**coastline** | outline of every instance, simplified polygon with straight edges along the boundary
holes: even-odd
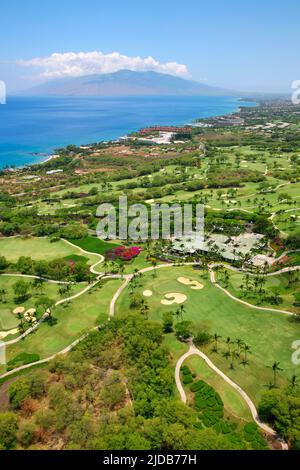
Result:
[[[231,99],[235,103],[236,107],[227,112],[216,113],[211,114],[211,109],[208,109],[205,116],[188,119],[178,122],[170,116],[170,121],[164,125],[177,126],[182,126],[193,125],[198,122],[213,118],[229,116],[240,112],[242,107],[249,107],[258,105],[257,101],[247,101],[247,98],[239,97],[224,97],[223,98]],[[47,163],[60,156],[54,153],[57,148],[63,148],[73,144],[71,140],[66,144],[57,145],[51,149],[51,153],[43,155],[39,161],[32,162],[18,165],[19,164],[13,164],[10,166],[0,166],[0,171],[6,170],[30,168],[30,167]],[[118,141],[126,136],[128,136],[132,133],[137,132],[144,125],[141,123],[139,128],[133,128],[127,130],[125,134],[120,131],[120,133],[117,137],[109,139],[104,137],[100,140],[85,142],[76,145],[88,146],[94,143],[105,143],[103,142],[112,143]],[[146,124],[145,127],[149,127],[158,124],[153,121]],[[39,153],[43,154],[43,151],[31,153],[30,155],[39,155]],[[190,97],[174,97],[183,99]],[[199,97],[206,99],[206,96]],[[173,114],[171,110],[169,114]],[[200,110],[198,114],[201,114]],[[244,103],[244,106],[241,104]]]

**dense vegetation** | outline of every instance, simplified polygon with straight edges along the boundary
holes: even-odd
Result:
[[[108,449],[232,449],[252,446],[242,433],[237,433],[233,439],[231,432],[236,426],[232,422],[229,433],[225,422],[218,428],[206,419],[206,427],[197,426],[198,412],[177,401],[174,394],[173,372],[168,351],[162,344],[163,335],[160,327],[157,323],[148,322],[136,316],[131,316],[124,321],[114,320],[95,333],[91,334],[67,357],[54,359],[46,370],[38,371],[17,380],[10,385],[9,392],[11,411],[0,414],[0,446],[5,449],[19,448]]]

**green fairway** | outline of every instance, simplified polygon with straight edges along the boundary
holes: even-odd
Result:
[[[22,341],[7,348],[7,359],[10,360],[21,353],[38,354],[41,359],[52,355],[62,350],[69,345],[86,331],[106,321],[108,317],[108,309],[110,301],[115,292],[121,284],[121,280],[110,280],[105,282],[101,288],[95,287],[89,292],[74,300],[67,304],[56,307],[53,312],[53,316],[58,322],[51,326],[48,322],[43,322],[34,333],[29,335]]]
[[[218,353],[212,353],[212,344],[203,347],[203,351],[207,353],[218,367],[246,390],[254,401],[258,401],[260,395],[272,380],[272,371],[269,367],[276,361],[280,362],[281,371],[279,376],[278,383],[284,382],[297,372],[297,368],[291,361],[291,356],[293,352],[292,342],[300,338],[300,324],[292,321],[290,317],[277,313],[259,311],[243,305],[231,299],[220,290],[211,284],[209,280],[198,271],[188,267],[175,267],[157,270],[156,278],[152,273],[144,274],[141,280],[141,284],[138,288],[138,293],[142,295],[144,290],[152,290],[153,296],[145,298],[149,306],[149,318],[161,322],[163,313],[167,311],[175,312],[177,305],[165,306],[160,303],[166,293],[182,293],[188,298],[184,304],[185,311],[182,319],[194,321],[195,325],[209,329],[211,334],[217,333],[222,336]],[[233,369],[230,368],[230,361],[226,356],[227,347],[225,341],[229,337],[233,340],[240,339],[250,346],[252,352],[249,356],[249,365],[241,365],[242,358],[236,360]],[[126,315],[130,310],[129,288],[122,293],[117,305],[117,314]],[[181,276],[200,281],[205,287],[201,290],[194,290],[176,281]]]
[[[49,238],[42,238],[32,237],[28,238],[14,237],[8,238],[0,238],[0,254],[6,257],[8,261],[15,262],[22,256],[29,257],[35,260],[44,260],[49,261],[54,259],[63,258],[72,255],[72,254],[81,255],[81,251],[61,240],[54,243],[51,243]],[[91,255],[87,255],[90,264],[96,263],[99,258]]]
[[[46,296],[56,301],[60,300],[61,296],[58,291],[59,291],[60,285],[46,282],[42,284],[42,288],[36,289],[32,286],[34,279],[11,276],[0,276],[0,291],[4,290],[6,292],[5,297],[1,303],[0,301],[0,331],[6,331],[15,328],[19,325],[20,321],[17,316],[13,314],[13,310],[20,305],[24,306],[26,310],[30,308],[34,308],[38,299],[41,295]],[[30,288],[29,292],[30,294],[29,298],[20,304],[16,304],[14,297],[13,286],[19,279],[23,279],[27,283]],[[84,289],[87,284],[85,283],[79,283],[81,284],[72,285],[71,289],[65,297],[71,296]]]

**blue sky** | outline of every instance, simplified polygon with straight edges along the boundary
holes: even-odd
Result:
[[[192,0],[151,0],[147,1],[125,0],[12,0],[1,3],[0,54],[0,79],[5,80],[9,90],[26,88],[39,80],[46,68],[18,65],[16,61],[47,57],[54,53],[102,51],[105,55],[115,51],[127,57],[152,57],[160,64],[175,62],[186,66],[190,76],[196,80],[203,80],[207,83],[245,91],[288,91],[293,80],[300,79],[298,44],[299,40],[300,0],[239,0],[216,0],[212,1]]]

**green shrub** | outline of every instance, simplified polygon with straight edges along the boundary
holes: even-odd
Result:
[[[202,380],[200,380],[192,384],[190,390],[191,388],[191,391],[195,393],[196,392],[200,390],[206,385],[204,381]]]
[[[202,410],[206,409],[207,405],[206,406],[206,401],[203,399],[201,398],[195,401],[195,405],[196,409],[201,410]]]
[[[212,396],[207,399],[207,403],[208,407],[214,407],[214,405],[218,405],[217,404],[216,400],[214,396]]]
[[[10,449],[14,447],[16,443],[16,434],[18,426],[17,421],[17,416],[12,413],[0,413],[0,447],[3,451],[3,449]]]
[[[193,378],[191,374],[187,374],[189,375],[184,375],[183,380],[183,384],[187,385],[188,384],[192,383],[193,382]]]
[[[256,434],[257,429],[257,425],[256,424],[251,422],[252,423],[247,423],[244,427],[244,432],[252,435]]]
[[[20,427],[17,434],[18,441],[20,442],[23,447],[28,448],[32,443],[33,442],[36,429],[34,424],[30,423],[25,423],[20,425]]]
[[[184,366],[181,371],[183,375],[191,375],[191,373],[190,369],[186,366]]]
[[[12,383],[9,388],[9,400],[12,407],[12,408],[17,409],[21,408],[22,405],[25,400],[29,397],[30,397],[30,384],[28,379],[26,378],[22,378]]]

